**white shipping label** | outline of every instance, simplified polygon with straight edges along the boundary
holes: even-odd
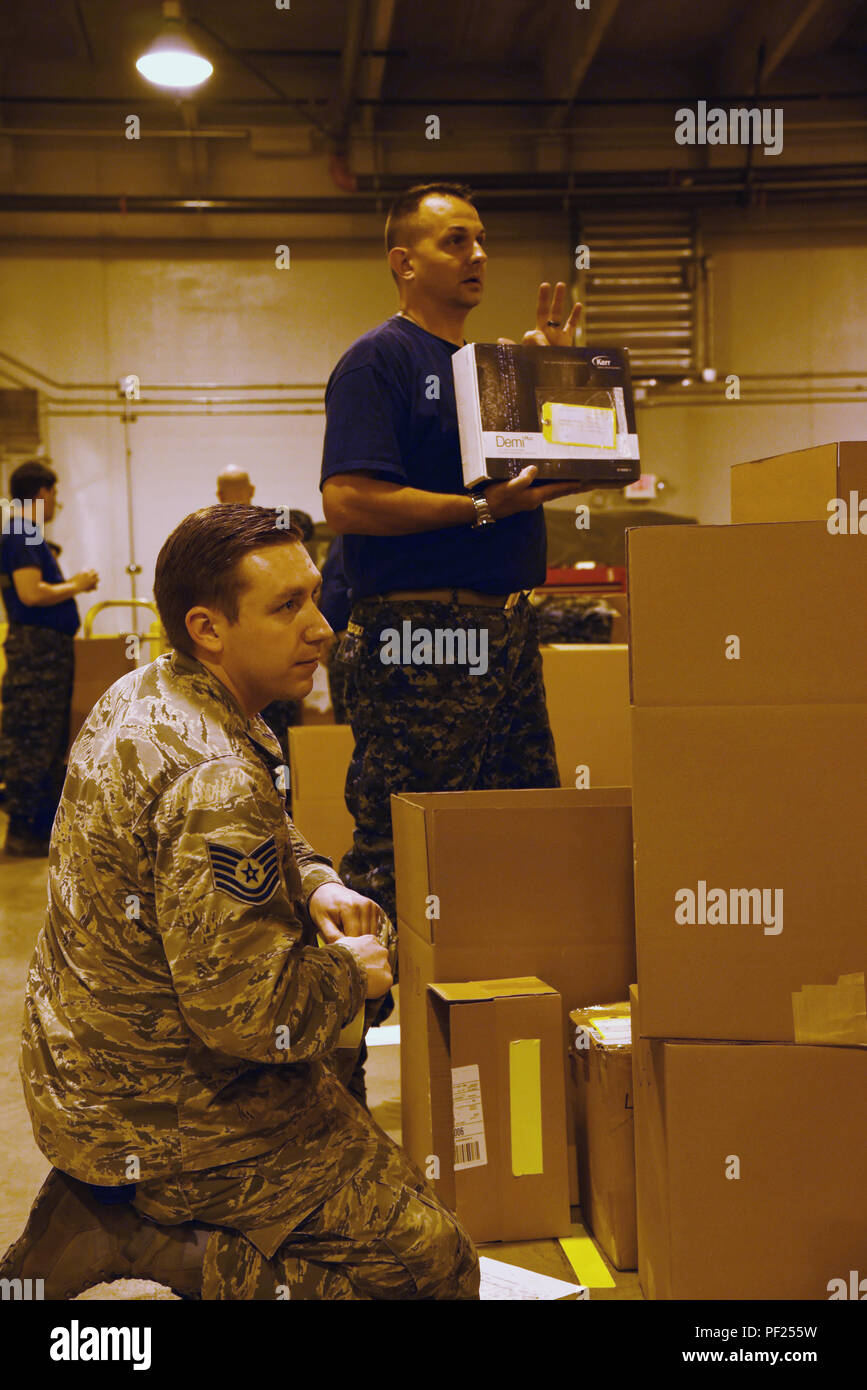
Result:
[[[452,1097],[454,1132],[454,1171],[487,1164],[487,1158],[479,1070],[478,1064],[452,1068]]]
[[[615,448],[615,412],[613,408],[603,408],[551,402],[546,402],[542,410],[543,425],[552,443],[611,449]]]

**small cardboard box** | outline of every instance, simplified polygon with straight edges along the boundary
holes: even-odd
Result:
[[[568,1010],[580,1005],[624,996],[635,976],[632,829],[629,789],[598,788],[414,794],[392,797],[397,890],[401,1013],[401,1075],[403,1147],[422,1168],[433,1149],[427,1042],[427,985],[442,980],[469,981],[504,975],[545,979],[562,997],[562,1064],[568,1053]],[[573,1201],[578,1201],[573,1125],[568,1125]]]
[[[639,1281],[647,1299],[825,1300],[851,1285],[851,1270],[864,1276],[867,1245],[867,1146],[864,1142],[864,1116],[867,1111],[867,1048],[798,1045],[691,1043],[642,1039],[643,987],[629,992],[633,1006],[633,1037]]]
[[[752,525],[648,527],[627,530],[630,607],[630,674],[632,703],[643,706],[828,703],[867,701],[867,576],[863,535],[831,535],[822,521]]]
[[[328,856],[338,869],[342,856],[352,847],[354,822],[345,804],[344,794],[347,771],[354,747],[352,731],[348,725],[295,726],[288,729],[293,822],[318,853]]]
[[[562,1037],[562,1001],[556,991],[534,977],[429,985],[427,1002],[434,1154],[439,1158],[438,1193],[476,1241],[540,1239],[568,1234],[570,1221]]]
[[[629,786],[631,782],[631,734],[629,712],[628,652],[626,645],[580,645],[550,644],[541,647],[544,680],[549,717],[554,737],[561,782],[564,787],[587,786],[606,787]]]
[[[828,503],[839,497],[849,503],[850,493],[856,491],[860,499],[867,499],[867,441],[831,443],[732,466],[731,472],[731,519],[733,523],[827,520],[830,515]]]
[[[70,749],[94,706],[113,683],[136,668],[136,661],[127,654],[128,637],[124,635],[113,635],[87,638],[79,637],[74,638],[74,678],[70,709],[69,740]]]
[[[794,1010],[805,986],[835,988],[840,977],[867,972],[867,934],[864,929],[864,904],[867,899],[867,856],[864,852],[865,750],[867,746],[867,704],[633,709],[635,884],[638,978],[642,992],[642,1025],[648,1037],[790,1042],[818,1036],[798,1027]],[[839,1000],[845,1017],[834,1017],[834,999],[829,997],[828,1042],[867,1042],[862,983],[861,1005]]]
[[[572,1011],[569,1015],[574,1031],[570,1063],[575,1090],[576,1138],[582,1217],[616,1268],[626,1270],[637,1268],[637,1249],[631,1027],[628,1001]]]

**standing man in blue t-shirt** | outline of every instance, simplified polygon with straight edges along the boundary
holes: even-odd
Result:
[[[387,260],[401,297],[399,313],[358,339],[340,359],[327,385],[322,491],[327,521],[343,538],[343,562],[354,605],[342,654],[352,665],[349,705],[356,746],[346,782],[346,802],[355,819],[354,845],[339,867],[344,880],[395,916],[393,853],[389,795],[408,790],[435,791],[559,786],[554,746],[547,714],[534,612],[524,593],[546,579],[546,539],[542,502],[584,489],[565,482],[530,488],[537,470],[531,465],[510,481],[490,485],[476,497],[464,489],[451,358],[464,342],[464,321],[483,296],[486,263],[485,232],[466,186],[445,183],[414,187],[393,203],[386,225]],[[573,344],[581,306],[564,313],[565,284],[540,286],[536,326],[523,341],[560,346]]]
[[[5,507],[0,538],[0,589],[9,625],[5,645],[6,668],[2,684],[2,729],[0,739],[3,756],[9,822],[4,850],[7,855],[34,856],[47,855],[52,824],[63,785],[74,671],[74,637],[81,623],[74,595],[95,589],[100,579],[95,570],[81,571],[66,582],[54,554],[42,535],[38,503],[42,503],[42,520],[50,523],[57,507],[57,475],[42,461],[30,461],[14,469],[10,481],[10,506]]]

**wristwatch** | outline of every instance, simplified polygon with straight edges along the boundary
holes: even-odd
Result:
[[[495,524],[495,519],[492,514],[483,493],[476,493],[470,492],[469,494],[476,510],[476,517],[471,527],[478,528],[490,525]]]

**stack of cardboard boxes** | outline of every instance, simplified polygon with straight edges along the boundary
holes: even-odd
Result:
[[[807,451],[795,465],[750,465],[752,487],[739,475],[732,525],[642,529],[629,532],[635,877],[638,985],[633,1018],[639,1277],[648,1298],[828,1298],[839,1280],[867,1276],[867,1019],[865,1013],[867,858],[864,853],[867,776],[867,570],[863,537],[828,530],[830,493],[802,484],[822,504],[815,520],[742,522],[772,508],[773,481],[795,468],[823,468],[825,483],[837,481],[820,451]]]
[[[569,1011],[577,1006],[625,998],[635,971],[630,793],[627,788],[414,794],[392,797],[400,957],[401,1085],[404,1148],[456,1209],[474,1239],[521,1239],[568,1233],[568,1203],[578,1201],[572,1089],[563,1090],[570,1036]],[[476,1097],[485,1133],[485,1163],[462,1146],[477,1133],[452,1134],[449,1101],[477,1126]],[[511,1125],[523,1104],[527,1132],[540,1137],[535,1169],[528,1168],[520,1139],[521,1124]],[[514,1044],[537,1043],[535,1063]],[[559,1159],[561,1144],[568,1144],[568,1166]]]

